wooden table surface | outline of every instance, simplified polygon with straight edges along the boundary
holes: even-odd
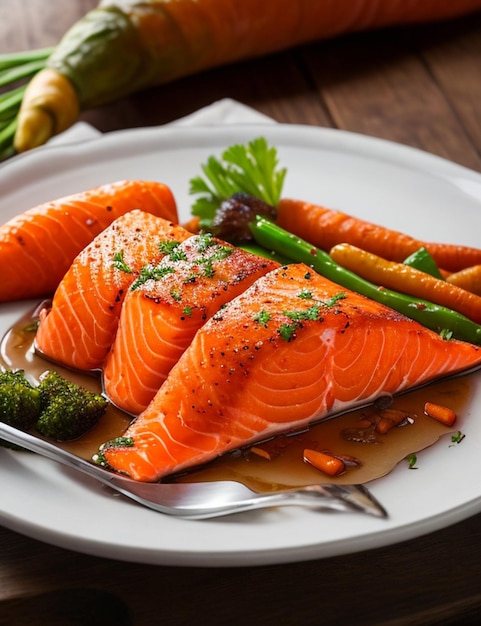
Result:
[[[477,623],[481,613],[481,514],[448,528],[411,541],[363,553],[302,563],[242,568],[186,568],[132,564],[72,552],[31,539],[4,528],[0,530],[0,624],[152,624],[173,625],[197,623],[224,624],[311,624],[408,625]],[[431,152],[481,172],[481,14],[449,22],[351,35],[219,69],[141,93],[81,115],[101,131],[166,123],[219,99],[229,96],[285,123],[298,123],[338,128],[393,140]],[[98,2],[94,0],[0,0],[0,52],[55,45],[67,27]]]

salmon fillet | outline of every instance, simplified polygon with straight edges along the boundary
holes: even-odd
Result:
[[[163,241],[181,241],[190,236],[189,232],[167,220],[139,210],[133,210],[117,219],[80,252],[61,281],[54,295],[51,308],[42,310],[35,343],[37,351],[47,358],[74,369],[89,370],[101,368],[116,334],[122,303],[129,286],[137,277],[142,267],[149,263],[157,263],[165,255],[158,245]]]
[[[395,394],[441,377],[481,365],[481,349],[469,343],[443,340],[440,336],[387,307],[344,289],[315,273],[302,263],[272,270],[211,318],[197,333],[145,411],[133,421],[121,439],[108,442],[101,447],[100,458],[114,469],[142,481],[154,481],[212,460],[228,451],[280,434],[304,429],[309,424],[341,411],[371,402],[383,394]]]
[[[39,205],[13,218],[0,227],[0,266],[2,270],[0,285],[0,302],[52,295],[77,254],[111,223],[122,215],[134,209],[139,209],[177,223],[177,207],[171,190],[162,183],[138,180],[123,180],[100,186]]]
[[[172,247],[172,252],[163,258],[157,266],[153,266],[131,285],[123,303],[117,333],[103,370],[104,390],[111,401],[125,411],[137,414],[146,408],[174,365],[191,342],[197,330],[224,304],[245,290],[258,278],[280,264],[234,247],[209,235],[196,235]]]

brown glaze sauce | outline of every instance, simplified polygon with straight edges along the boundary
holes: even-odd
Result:
[[[470,374],[444,380],[394,398],[389,408],[404,412],[409,419],[405,425],[391,428],[386,434],[375,434],[371,443],[348,440],[346,433],[362,433],[358,423],[368,415],[377,415],[372,407],[357,409],[315,425],[305,432],[288,436],[281,436],[257,446],[257,453],[251,449],[230,453],[208,465],[176,479],[182,481],[237,480],[261,491],[281,486],[298,486],[317,482],[364,483],[386,475],[399,463],[410,456],[442,439],[446,448],[451,444],[451,435],[463,429],[463,409],[467,406],[475,374]],[[35,336],[35,311],[21,318],[5,335],[0,345],[0,365],[10,369],[23,369],[34,382],[46,370],[53,369],[74,382],[96,392],[101,390],[100,376],[72,371],[50,362],[35,353],[33,345]],[[66,449],[89,460],[101,443],[123,434],[132,417],[110,405],[106,413],[97,425],[81,438],[73,442],[58,444]],[[353,466],[349,465],[343,475],[331,478],[303,461],[303,451],[307,448],[323,450],[344,457],[353,457],[358,463]],[[422,413],[426,401],[448,406],[458,415],[453,427],[447,427]]]

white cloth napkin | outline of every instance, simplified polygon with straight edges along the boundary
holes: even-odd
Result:
[[[232,124],[243,123],[276,123],[271,118],[247,106],[229,98],[225,98],[203,108],[187,116],[170,123],[166,126],[175,125],[183,126],[206,125]],[[51,139],[47,145],[66,144],[81,142],[102,135],[99,131],[89,124],[84,122],[78,122],[69,129]]]

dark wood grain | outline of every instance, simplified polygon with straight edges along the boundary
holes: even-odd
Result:
[[[0,529],[0,624],[161,624],[165,626],[197,623],[224,624],[272,624],[441,625],[478,623],[481,609],[481,514],[458,524],[408,542],[368,552],[309,562],[251,568],[179,568],[127,563],[72,552],[31,539],[6,528]],[[82,118],[104,132],[122,128],[164,124],[221,98],[232,97],[282,122],[334,127],[400,142],[434,153],[481,172],[481,14],[446,23],[363,33],[312,44],[296,50],[219,68],[138,94],[82,114]],[[0,0],[0,52],[54,45],[72,23],[96,4],[98,0]],[[96,606],[98,616],[85,616],[85,605]]]

